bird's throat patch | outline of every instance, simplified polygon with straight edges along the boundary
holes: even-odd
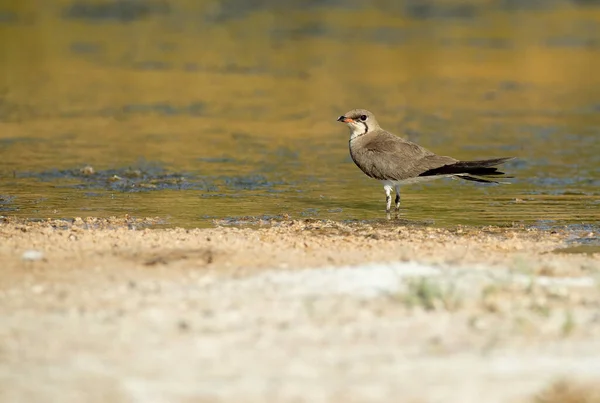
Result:
[[[368,132],[368,125],[364,122],[361,121],[361,122],[364,126],[365,127],[365,131],[362,133],[365,134]]]

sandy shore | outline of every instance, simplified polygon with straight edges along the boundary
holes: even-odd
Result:
[[[461,402],[565,401],[565,396],[597,393],[592,385],[600,379],[600,254],[576,252],[577,239],[597,239],[599,233],[533,230],[522,228],[464,228],[440,229],[395,223],[347,224],[319,221],[277,221],[253,228],[223,227],[190,230],[145,228],[152,220],[123,219],[27,222],[5,217],[0,223],[0,308],[3,318],[0,330],[0,401],[15,402],[240,402],[388,402]],[[566,377],[566,383],[554,383]]]

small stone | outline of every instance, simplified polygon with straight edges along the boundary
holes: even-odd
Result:
[[[95,171],[93,167],[89,165],[87,165],[79,170],[81,174],[89,176],[90,175],[94,175],[95,173]]]
[[[44,292],[45,291],[45,287],[42,285],[36,285],[32,287],[31,290],[34,294],[40,294]]]
[[[44,254],[42,251],[36,250],[26,250],[22,255],[22,259],[26,261],[36,261],[41,260],[44,258]]]

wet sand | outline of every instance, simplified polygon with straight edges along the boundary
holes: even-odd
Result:
[[[216,226],[211,229],[147,229],[156,221],[127,218],[29,222],[5,217],[0,224],[0,307],[3,319],[0,350],[0,400],[14,402],[60,401],[65,402],[206,402],[211,401],[348,402],[411,401],[480,402],[530,401],[546,387],[547,401],[565,401],[561,393],[590,393],[585,383],[600,380],[599,253],[555,253],[560,249],[575,251],[573,241],[597,238],[599,233],[495,227],[439,229],[405,223],[344,224],[328,221],[301,221],[253,222],[254,228]],[[565,377],[572,383],[550,385]]]

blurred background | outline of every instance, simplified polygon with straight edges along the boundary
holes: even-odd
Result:
[[[506,171],[516,176],[511,185],[491,186],[446,180],[403,188],[403,218],[441,225],[467,224],[598,225],[600,214],[600,1],[568,0],[319,0],[103,0],[2,0],[0,8],[0,214],[34,218],[124,215],[164,217],[166,225],[207,226],[216,218],[234,222],[245,216],[284,216],[355,220],[384,218],[384,195],[381,184],[364,176],[348,157],[348,129],[335,119],[353,107],[372,110],[384,128],[419,143],[437,153],[463,159],[516,156],[520,159],[506,165]]]

